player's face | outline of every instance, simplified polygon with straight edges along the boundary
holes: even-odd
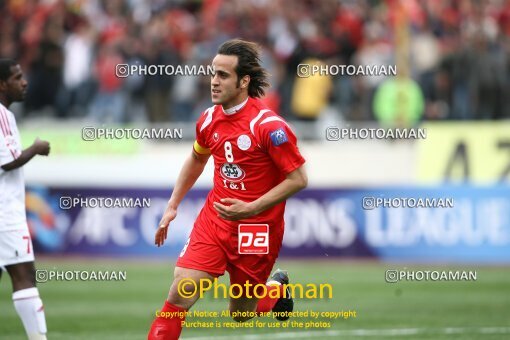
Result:
[[[215,72],[211,78],[211,96],[213,104],[218,105],[223,105],[224,108],[227,109],[240,103],[247,97],[247,87],[249,80],[249,76],[246,76],[238,82],[238,78],[235,70],[238,60],[238,56],[224,55],[218,54],[213,60],[212,65]]]
[[[27,82],[23,76],[23,74],[20,65],[16,65],[11,67],[11,75],[2,85],[2,90],[6,95],[8,99],[12,102],[23,101],[25,97],[27,88]]]

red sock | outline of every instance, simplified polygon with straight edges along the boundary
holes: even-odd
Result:
[[[182,330],[181,322],[185,320],[185,315],[186,309],[170,304],[167,300],[162,308],[160,313],[163,315],[168,312],[171,313],[179,313],[174,316],[160,316],[156,318],[153,322],[150,330],[148,336],[148,340],[177,340],[179,337]]]
[[[268,292],[266,296],[258,301],[257,309],[256,310],[258,313],[263,312],[265,313],[271,311],[277,302],[279,298],[278,297],[272,298],[269,296],[273,295],[277,295],[281,297],[283,296],[283,286],[281,285],[267,285],[267,290]],[[280,292],[278,295],[275,291],[275,290],[279,290]],[[272,294],[269,293],[272,292]]]

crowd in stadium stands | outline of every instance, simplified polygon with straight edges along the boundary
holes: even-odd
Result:
[[[55,0],[8,0],[0,2],[0,56],[19,60],[28,78],[30,85],[23,112],[26,117],[42,111],[60,118],[83,117],[100,122],[161,121],[193,121],[202,110],[210,106],[209,78],[197,76],[132,76],[120,79],[114,72],[116,64],[135,64],[208,65],[221,43],[229,38],[240,37],[258,42],[263,48],[264,64],[271,74],[272,87],[264,99],[269,106],[288,119],[314,121],[327,113],[343,120],[369,121],[374,119],[373,100],[376,90],[387,77],[343,76],[299,78],[296,71],[299,63],[318,61],[333,65],[397,64],[396,29],[403,7],[407,17],[410,76],[418,83],[424,102],[423,119],[493,119],[510,118],[510,0],[403,0],[280,0],[188,0]]]

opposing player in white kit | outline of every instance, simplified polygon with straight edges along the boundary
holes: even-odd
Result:
[[[8,272],[12,281],[14,306],[22,321],[29,340],[45,340],[47,331],[43,305],[36,287],[34,259],[32,244],[27,224],[25,206],[25,187],[22,167],[36,155],[48,155],[50,150],[49,143],[38,139],[29,147],[25,150],[21,150],[21,142],[14,115],[8,109],[11,103],[23,100],[26,92],[27,82],[23,77],[21,68],[15,61],[8,59],[0,59],[0,266]]]

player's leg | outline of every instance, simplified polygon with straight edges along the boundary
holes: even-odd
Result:
[[[257,308],[257,312],[264,312],[273,311],[277,320],[284,321],[289,318],[288,313],[293,312],[294,302],[290,289],[285,286],[289,285],[289,277],[287,271],[277,269],[266,284],[268,287],[268,293],[264,298],[259,301]],[[272,297],[270,290],[276,293],[277,297]]]
[[[29,262],[19,263],[5,266],[12,280],[13,292],[12,298],[14,306],[23,324],[29,340],[41,340],[46,339],[46,324],[43,304],[36,287],[35,276],[35,269],[34,262]]]
[[[11,278],[13,293],[12,297],[14,306],[23,324],[28,337],[31,340],[46,339],[46,323],[43,305],[36,287],[34,257],[32,243],[29,236],[28,227],[15,230],[5,231],[0,233],[0,265],[3,265]]]
[[[289,317],[284,315],[293,311],[294,303],[290,290],[286,287],[289,283],[289,277],[287,272],[277,269],[266,283],[268,293],[264,297],[260,299],[257,308],[257,312],[262,312],[266,313],[271,311],[279,313],[276,318],[281,321],[287,320]],[[265,255],[262,265],[256,267],[257,271],[255,271],[251,274],[258,277],[267,279],[272,271],[282,245],[284,233],[284,223],[282,220],[281,224],[271,225],[269,239],[269,252]]]
[[[246,268],[237,267],[233,268],[229,266],[228,270],[230,274],[231,285],[237,284],[244,289],[249,286],[249,291],[244,291],[242,296],[238,298],[230,298],[229,309],[234,321],[244,322],[254,317],[257,313],[268,312],[272,311],[282,298],[291,299],[290,294],[284,294],[284,283],[288,283],[288,275],[287,282],[276,281],[273,277],[267,283],[263,283],[269,274],[258,274],[258,279],[254,278],[253,274],[248,274]],[[269,261],[267,267],[270,271],[275,261]],[[233,295],[238,297],[239,293],[238,290],[232,289]],[[260,285],[265,285],[265,289],[261,289]],[[263,296],[260,300],[255,296]],[[274,274],[281,272],[282,271],[278,271]]]
[[[226,270],[229,272],[232,295],[238,297],[236,296],[242,295],[240,297],[236,298],[231,297],[229,303],[229,309],[233,319],[238,322],[244,322],[254,317],[257,307],[258,300],[255,296],[255,287],[259,282],[247,273],[243,268],[230,263],[229,264]],[[249,291],[245,290],[249,287]]]
[[[170,289],[167,301],[172,304],[184,309],[190,309],[198,299],[200,297],[199,293],[200,281],[204,280],[208,282],[213,282],[214,276],[206,272],[188,268],[176,267],[174,273],[174,280]]]
[[[188,241],[181,252],[177,261],[174,273],[174,279],[170,289],[168,297],[161,312],[170,312],[175,314],[162,314],[176,316],[178,317],[166,318],[158,317],[153,322],[149,336],[149,340],[166,340],[177,339],[182,330],[181,322],[184,321],[184,314],[197,300],[201,296],[197,293],[188,298],[183,297],[189,295],[194,292],[195,287],[199,287],[200,281],[204,279],[210,280],[224,273],[226,265],[226,257],[222,250],[217,244],[215,238],[215,231],[209,223],[209,221],[200,214],[193,228]]]
[[[293,300],[285,286],[288,282],[288,277],[287,273],[279,270],[275,272],[269,281],[267,281],[276,260],[282,244],[284,227],[283,223],[279,225],[271,225],[269,228],[269,248],[267,254],[234,254],[230,252],[229,265],[227,268],[230,274],[231,284],[236,283],[243,286],[247,281],[253,286],[265,284],[264,294],[258,293],[257,296],[263,296],[260,300],[247,298],[231,299],[230,306],[230,312],[241,311],[251,312],[255,311],[259,313],[264,312],[276,311],[275,306],[281,312],[289,312],[293,310]],[[245,317],[235,317],[234,320],[242,322],[250,319],[249,314]],[[250,292],[250,296],[254,296],[254,292]],[[235,248],[235,243],[230,247]],[[277,318],[280,320],[285,320],[289,317],[283,319]]]
[[[201,280],[205,280],[212,281],[213,276],[206,272],[198,270],[179,267],[176,267],[174,271],[174,279],[169,292],[168,297],[160,311],[159,316],[153,322],[148,335],[148,340],[169,340],[178,339],[182,330],[182,321],[184,321],[186,311],[191,308],[200,296],[198,288]]]
[[[12,283],[13,291],[14,292],[35,287],[36,283],[35,278],[35,266],[33,261],[28,262],[19,263],[8,265],[7,264],[6,269],[9,274],[11,278]]]
[[[259,300],[255,297],[250,298],[243,296],[239,298],[231,298],[229,304],[229,309],[233,319],[238,322],[244,322],[254,317],[254,313],[256,312],[257,306]],[[233,291],[234,295],[237,294]],[[252,294],[249,295],[253,296]]]

